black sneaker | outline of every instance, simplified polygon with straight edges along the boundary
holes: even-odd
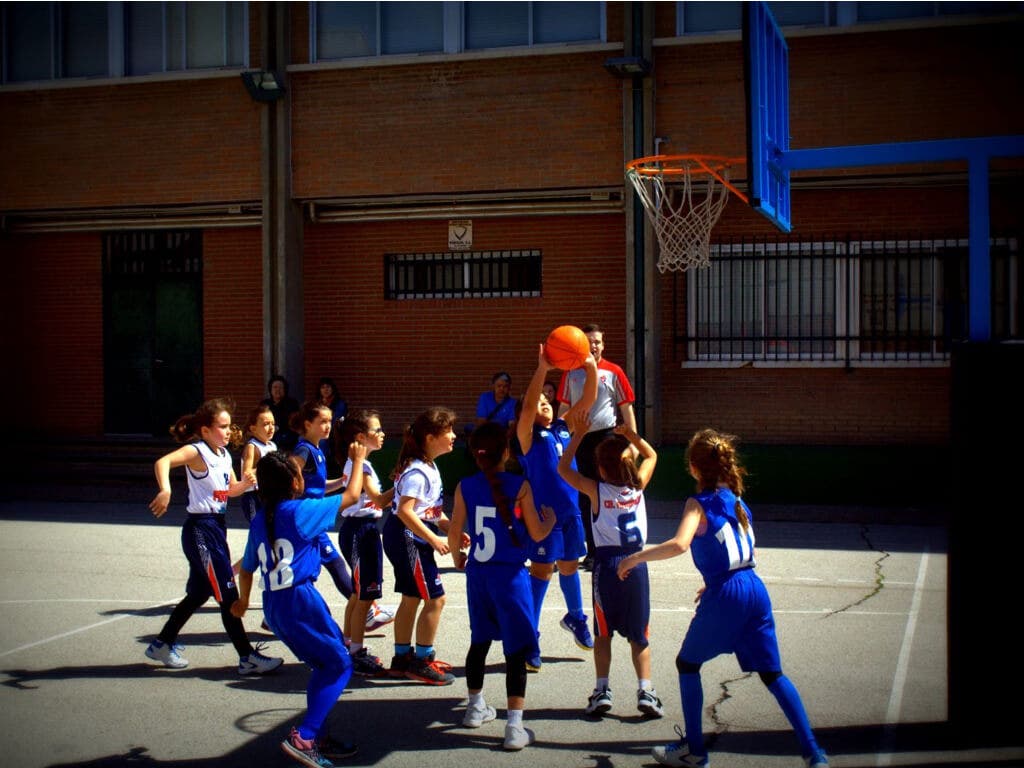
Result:
[[[402,655],[394,655],[392,659],[390,667],[387,672],[390,677],[397,678],[405,678],[411,662],[415,657],[414,651],[410,650]]]
[[[406,675],[410,679],[434,685],[448,685],[454,683],[455,676],[446,670],[452,668],[445,663],[433,660],[417,658],[414,657],[410,662]]]
[[[348,758],[354,756],[358,751],[357,746],[350,742],[340,742],[335,740],[329,736],[325,736],[316,741],[316,746],[322,757],[332,760],[339,760]]]

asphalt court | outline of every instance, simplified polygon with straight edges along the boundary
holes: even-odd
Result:
[[[288,766],[277,745],[304,710],[307,671],[274,637],[260,630],[259,593],[245,622],[253,641],[268,641],[267,653],[286,657],[286,665],[266,678],[240,678],[235,670],[237,662],[212,601],[193,617],[179,637],[191,666],[183,671],[164,670],[143,657],[144,650],[182,594],[187,568],[180,547],[180,506],[157,522],[140,503],[11,502],[0,503],[0,705],[4,721],[0,753],[11,766]],[[1020,736],[955,738],[947,724],[946,528],[937,526],[760,521],[757,525],[759,570],[773,597],[785,671],[801,692],[814,729],[834,766],[1024,765]],[[357,741],[361,752],[343,764],[393,767],[468,764],[478,768],[519,764],[615,768],[655,765],[648,750],[674,738],[673,725],[681,722],[674,658],[693,609],[699,578],[689,555],[651,565],[653,681],[667,709],[663,720],[642,720],[635,708],[635,681],[625,640],[614,641],[611,684],[615,707],[601,720],[590,719],[581,712],[594,681],[593,662],[558,625],[565,606],[555,582],[548,594],[540,628],[544,667],[528,679],[526,722],[537,742],[519,754],[501,751],[505,682],[500,647],[491,648],[484,694],[499,713],[499,720],[474,731],[460,726],[466,697],[463,665],[469,641],[464,575],[448,567],[443,573],[448,599],[436,645],[439,657],[455,665],[455,685],[435,688],[407,681],[354,679],[329,717],[334,735]],[[705,724],[714,766],[771,768],[802,765],[796,739],[761,680],[740,671],[733,657],[721,657],[704,666]],[[666,539],[676,526],[671,505],[653,505],[649,541]],[[391,656],[390,627],[372,633],[367,642],[387,662]],[[235,510],[228,538],[234,554],[241,554],[247,530]],[[328,578],[320,580],[322,591],[337,616],[344,604]],[[590,574],[583,573],[585,603],[589,603]]]

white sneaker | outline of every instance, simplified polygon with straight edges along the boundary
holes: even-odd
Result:
[[[463,720],[463,726],[469,728],[479,728],[484,724],[496,719],[496,709],[488,705],[484,704],[479,707],[468,706]]]
[[[680,740],[662,746],[654,747],[652,751],[652,755],[658,763],[676,768],[708,768],[709,762],[707,755],[699,756],[691,753],[687,740],[683,737],[681,729],[676,725],[675,730]]]
[[[503,746],[505,750],[513,751],[520,750],[532,743],[534,739],[533,733],[521,725],[510,725],[506,724]]]
[[[805,758],[808,768],[829,768],[829,764],[825,752],[819,752],[809,757]]]
[[[150,659],[161,662],[167,667],[173,669],[182,669],[188,666],[189,662],[181,656],[179,651],[184,647],[178,644],[166,644],[159,640],[153,640],[145,651],[145,655]]]
[[[392,605],[378,605],[375,601],[370,607],[366,618],[365,631],[372,631],[384,626],[393,622],[397,611],[397,607]]]
[[[238,672],[241,675],[263,675],[276,669],[284,662],[283,658],[277,657],[267,657],[262,655],[258,650],[254,649],[249,655],[239,659]]]
[[[612,707],[612,694],[609,688],[604,688],[599,690],[595,689],[589,697],[585,712],[588,715],[595,715],[599,716],[609,711]]]
[[[637,692],[637,708],[644,716],[652,718],[662,718],[664,714],[662,702],[654,689],[639,689]]]

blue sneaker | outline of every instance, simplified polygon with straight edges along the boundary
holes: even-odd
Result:
[[[677,724],[675,730],[680,739],[663,746],[654,747],[651,754],[658,763],[676,768],[708,768],[709,762],[707,755],[696,755],[690,752],[688,743]]]
[[[526,659],[526,668],[528,672],[539,672],[542,666],[542,661],[541,656],[539,653]]]
[[[578,619],[567,613],[562,619],[560,623],[561,627],[571,633],[577,646],[583,650],[593,650],[594,644],[592,636],[588,626],[586,617]]]

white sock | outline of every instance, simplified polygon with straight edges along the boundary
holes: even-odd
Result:
[[[507,710],[507,724],[511,726],[517,726],[522,725],[523,719],[523,710]]]
[[[596,679],[595,690],[599,691],[605,689],[609,688],[609,677],[599,677]]]
[[[640,690],[653,690],[650,679],[638,679],[638,686]]]
[[[469,707],[478,709],[486,707],[482,691],[475,693],[470,693],[468,703]]]
[[[353,655],[363,648],[363,643],[359,643],[352,641],[349,645],[349,652]]]

